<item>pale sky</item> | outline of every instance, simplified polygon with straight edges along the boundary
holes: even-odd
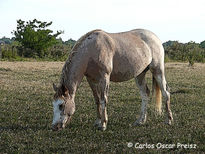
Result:
[[[164,42],[170,40],[177,40],[181,42],[187,42],[191,41],[200,42],[205,40],[205,0],[0,0],[0,38],[4,36],[9,37],[14,36],[10,33],[17,28],[16,20],[21,19],[26,21],[36,19],[43,21],[54,21],[50,28],[55,31],[58,30],[63,30],[65,34],[59,35],[64,41],[70,38],[77,40],[81,36],[87,32],[94,29],[102,29],[108,32],[120,32],[138,28],[148,29],[152,31]]]

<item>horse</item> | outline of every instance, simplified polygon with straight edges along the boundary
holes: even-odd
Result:
[[[65,128],[66,124],[70,122],[71,118],[75,111],[75,103],[74,101],[76,92],[84,76],[86,76],[87,80],[92,91],[97,108],[97,118],[94,124],[96,126],[101,130],[106,130],[108,121],[107,109],[109,86],[110,81],[115,82],[123,82],[134,78],[137,86],[139,88],[142,101],[141,102],[141,108],[139,117],[133,125],[141,125],[145,123],[147,118],[147,106],[150,92],[145,79],[145,75],[148,70],[150,70],[152,74],[152,94],[155,90],[156,107],[157,111],[161,114],[162,99],[162,95],[165,99],[166,105],[165,109],[167,114],[166,123],[171,124],[173,120],[172,113],[170,107],[170,94],[165,77],[164,54],[164,49],[160,40],[153,32],[143,29],[137,29],[125,32],[115,33],[109,33],[99,29],[88,32],[80,38],[73,47],[70,55],[63,66],[62,72],[58,86],[53,83],[53,88],[55,92],[54,96],[53,107],[54,113],[53,115],[52,130],[60,130]]]

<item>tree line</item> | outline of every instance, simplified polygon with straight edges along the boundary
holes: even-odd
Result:
[[[191,41],[187,43],[181,43],[177,41],[168,41],[164,43],[163,44],[165,51],[165,61],[182,61],[189,62],[190,65],[193,65],[195,61],[196,62],[200,62],[204,63],[205,61],[205,41],[203,41],[200,43],[198,43]]]
[[[64,31],[57,31],[55,34],[49,27],[53,22],[43,22],[36,19],[29,21],[24,21],[20,19],[17,22],[17,28],[11,33],[15,36],[12,39],[4,37],[0,39],[0,59],[13,60],[23,60],[26,58],[30,58],[46,60],[60,60],[64,61],[68,56],[70,52],[76,41],[72,39],[66,40],[68,41],[64,41],[59,37]],[[165,51],[165,61],[182,61],[189,62],[190,65],[192,65],[196,62],[205,62],[205,41],[198,43],[191,41],[187,43],[181,43],[177,41],[168,41],[163,44]]]

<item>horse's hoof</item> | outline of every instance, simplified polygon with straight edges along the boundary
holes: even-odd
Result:
[[[170,125],[172,125],[173,120],[167,120],[166,119],[165,124]]]
[[[101,122],[99,126],[98,125],[98,130],[105,131],[106,129],[106,124],[104,122],[102,126]]]
[[[94,123],[93,126],[96,127],[100,127],[102,125],[99,123]]]
[[[101,127],[101,120],[99,119],[97,119],[93,125],[95,127]]]
[[[169,117],[165,120],[165,124],[170,125],[173,123],[173,117],[171,117],[173,116]]]
[[[105,131],[106,129],[106,127],[98,127],[98,130]]]
[[[136,120],[138,121],[134,122],[133,126],[139,126],[145,124],[145,121],[140,120]]]
[[[171,125],[173,123],[170,121],[165,121],[166,126],[167,125]]]

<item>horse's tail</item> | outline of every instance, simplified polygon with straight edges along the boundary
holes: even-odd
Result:
[[[157,82],[156,81],[156,80],[153,76],[152,83],[152,99],[154,96],[154,89],[156,92],[156,99],[155,97],[156,101],[156,109],[159,113],[160,115],[162,112],[161,108],[162,106],[162,96],[160,88]]]

